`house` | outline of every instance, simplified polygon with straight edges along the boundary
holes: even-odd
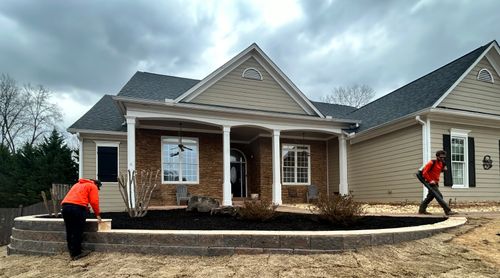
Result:
[[[358,200],[372,202],[420,201],[424,193],[413,174],[438,149],[447,149],[449,170],[445,177],[444,196],[462,201],[500,200],[500,52],[495,40],[361,108],[317,102],[308,99],[255,43],[250,46],[202,80],[197,80],[137,71],[116,96],[106,95],[67,130],[80,136],[80,176],[100,179],[104,184],[101,194],[102,210],[122,210],[124,205],[118,190],[117,177],[127,170],[160,169],[162,173],[150,205],[175,205],[176,185],[185,184],[191,194],[217,197],[225,205],[231,205],[234,200],[255,194],[276,204],[304,202],[308,186],[315,185],[323,195],[352,193]],[[488,157],[494,162],[488,167]],[[129,194],[133,197],[135,193],[129,188]]]

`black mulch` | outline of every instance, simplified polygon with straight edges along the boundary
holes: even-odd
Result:
[[[102,213],[102,218],[112,219],[112,229],[140,229],[163,230],[264,230],[287,231],[314,231],[337,230],[355,230],[370,229],[393,228],[431,224],[445,220],[447,218],[441,217],[414,217],[364,216],[360,218],[354,223],[348,226],[334,225],[318,220],[317,216],[308,214],[288,213],[279,212],[273,219],[266,222],[245,221],[228,215],[211,215],[208,213],[188,212],[183,209],[174,209],[176,210],[150,211],[142,218],[130,218],[127,213],[123,212],[107,213]]]

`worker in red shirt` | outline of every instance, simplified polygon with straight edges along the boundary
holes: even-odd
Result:
[[[436,152],[436,160],[431,160],[426,164],[422,170],[422,175],[425,180],[431,187],[425,199],[421,203],[419,210],[419,214],[432,214],[426,211],[428,205],[435,197],[437,201],[438,200],[446,215],[453,215],[458,213],[451,210],[443,200],[443,196],[439,189],[439,181],[441,173],[447,170],[445,163],[446,153],[443,149]]]
[[[62,201],[62,213],[64,220],[66,229],[67,243],[71,258],[74,260],[84,257],[91,252],[87,250],[82,250],[81,246],[83,233],[86,221],[86,218],[89,211],[88,204],[90,204],[98,221],[101,222],[99,203],[99,191],[102,184],[99,180],[85,179],[81,178],[77,183],[73,185]]]

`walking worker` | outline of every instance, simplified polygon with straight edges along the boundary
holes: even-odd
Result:
[[[443,199],[443,195],[439,190],[439,181],[441,173],[447,170],[445,163],[446,153],[443,149],[436,152],[436,160],[431,160],[426,164],[422,170],[422,175],[428,186],[428,193],[425,199],[421,203],[419,209],[419,214],[432,214],[426,211],[427,207],[431,201],[435,198],[443,209],[446,215],[453,215],[458,213],[452,211]]]
[[[83,233],[89,209],[88,205],[90,204],[98,221],[101,222],[99,203],[99,191],[102,184],[99,180],[87,179],[80,178],[77,183],[73,185],[61,203],[62,205],[62,213],[66,229],[67,244],[72,260],[76,260],[86,256],[91,252],[87,250],[82,250],[81,246]]]

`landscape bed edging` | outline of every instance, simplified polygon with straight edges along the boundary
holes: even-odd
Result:
[[[166,255],[181,255],[210,256],[219,255],[275,253],[284,254],[301,254],[334,253],[366,247],[387,244],[391,244],[424,238],[449,229],[463,225],[468,220],[464,217],[451,217],[441,222],[418,226],[384,229],[341,231],[221,231],[181,230],[111,230],[111,219],[103,219],[103,223],[99,223],[94,219],[88,219],[85,228],[83,247],[98,252],[123,252]],[[12,232],[11,241],[7,248],[7,254],[20,254],[51,255],[67,252],[64,223],[62,219],[41,218],[37,216],[25,216],[16,218]]]

